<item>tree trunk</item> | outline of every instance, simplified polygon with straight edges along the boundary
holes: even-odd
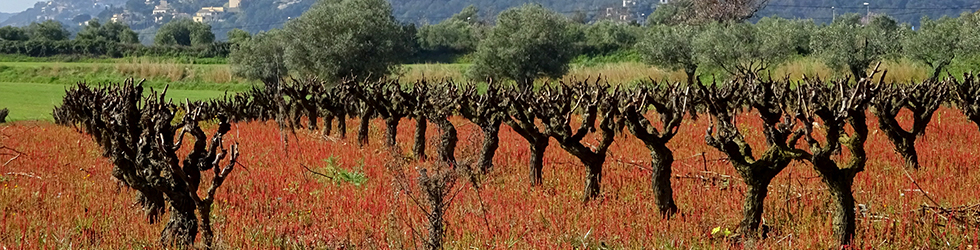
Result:
[[[753,248],[755,243],[758,238],[758,230],[761,223],[764,206],[764,201],[768,191],[768,187],[772,178],[759,177],[761,178],[746,178],[745,182],[748,188],[743,203],[743,217],[738,231],[743,237],[746,248]]]
[[[442,132],[442,139],[439,154],[441,160],[449,163],[455,168],[456,164],[455,157],[455,151],[456,145],[458,141],[457,132],[454,126],[448,119],[443,117],[435,120],[435,122],[439,127]]]
[[[309,104],[305,105],[304,104],[309,119],[308,124],[308,128],[310,131],[314,131],[318,129],[318,124],[319,114],[315,105]]]
[[[850,245],[855,233],[856,226],[855,217],[855,203],[852,191],[853,177],[843,174],[838,174],[830,178],[824,178],[824,181],[828,186],[833,202],[833,235],[835,240],[842,246]]]
[[[865,73],[866,68],[861,66],[852,66],[851,65],[850,70],[854,77],[854,81],[856,82],[863,78],[867,77],[866,71]]]
[[[324,127],[322,131],[322,136],[323,136],[325,140],[330,134],[332,129],[334,117],[333,115],[324,115]]]
[[[339,132],[339,135],[341,139],[345,139],[346,138],[347,126],[346,128],[347,114],[345,113],[341,113],[338,118],[338,121],[337,128]]]
[[[917,152],[915,148],[915,136],[913,135],[911,139],[909,138],[904,138],[900,140],[893,140],[896,147],[896,151],[900,154],[903,159],[905,163],[905,167],[909,169],[913,169],[918,170],[920,166],[918,161]]]
[[[192,246],[198,232],[197,216],[195,215],[196,205],[188,195],[181,195],[177,197],[169,199],[171,204],[170,218],[161,234],[161,243],[165,246],[175,246],[179,248],[188,246]]]
[[[933,67],[933,73],[930,79],[930,80],[934,81],[938,81],[942,72],[950,63],[944,61]]]
[[[672,164],[674,160],[672,151],[666,145],[662,144],[651,143],[647,145],[650,151],[652,157],[651,162],[652,175],[651,180],[652,187],[658,209],[662,217],[669,218],[673,216],[678,210],[673,197],[673,193],[671,184],[672,172]]]
[[[530,167],[530,172],[531,186],[539,186],[543,184],[543,159],[544,155],[549,143],[549,139],[546,138],[542,139],[538,139],[535,141],[530,143],[530,148],[531,152],[529,165]]]
[[[695,84],[696,76],[696,68],[692,69],[688,68],[689,69],[685,69],[685,73],[687,77],[687,80],[688,86],[692,86]]]
[[[482,128],[484,139],[480,155],[478,160],[479,168],[483,173],[489,172],[493,167],[493,160],[495,153],[499,146],[499,139],[498,135],[501,121],[495,121],[490,126]]]
[[[369,144],[369,125],[371,116],[374,110],[368,109],[368,111],[360,114],[360,122],[358,131],[357,135],[357,139],[359,146],[364,146]]]
[[[879,128],[885,132],[886,136],[895,147],[895,151],[904,159],[906,169],[919,169],[917,153],[915,147],[915,142],[917,138],[915,132],[906,132],[899,124],[894,115],[876,113],[875,115],[878,116]]]
[[[386,127],[385,136],[385,144],[389,149],[396,150],[397,148],[397,138],[396,140],[397,132],[397,128],[400,121],[400,117],[391,117],[384,119]]]
[[[443,249],[443,238],[445,234],[445,228],[442,216],[445,213],[444,208],[441,203],[443,199],[440,198],[437,204],[436,201],[430,201],[430,212],[428,216],[429,221],[428,226],[428,238],[426,243],[427,247],[424,249],[439,250]]]
[[[295,129],[297,128],[302,129],[302,125],[301,120],[303,111],[300,109],[302,109],[297,103],[293,102],[289,107],[289,115],[291,120],[291,124],[289,125],[290,129]]]
[[[583,201],[587,202],[596,198],[598,198],[601,190],[601,186],[602,170],[604,161],[604,157],[598,157],[598,159],[589,159],[581,161],[587,166],[587,177],[585,191],[583,197]]]
[[[416,126],[414,139],[413,152],[415,158],[424,161],[426,157],[426,140],[427,120],[425,116],[417,116],[416,119]]]
[[[198,208],[201,218],[201,233],[203,242],[206,249],[212,249],[214,240],[214,233],[213,233],[210,219],[210,215],[212,203],[211,202],[203,201],[201,205]]]

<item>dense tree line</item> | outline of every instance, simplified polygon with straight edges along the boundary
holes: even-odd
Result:
[[[569,64],[577,58],[612,56],[620,54],[635,55],[641,61],[665,69],[685,71],[689,83],[695,82],[698,76],[707,73],[722,77],[765,77],[772,70],[789,61],[802,57],[811,57],[825,64],[839,76],[850,75],[855,79],[864,78],[866,70],[877,62],[904,58],[931,67],[930,78],[937,79],[957,59],[971,59],[980,52],[976,38],[980,32],[980,15],[972,13],[955,18],[925,19],[915,29],[888,16],[848,14],[839,16],[832,23],[819,25],[812,20],[793,20],[774,17],[761,18],[754,23],[747,22],[765,1],[679,1],[660,7],[644,26],[610,21],[585,24],[536,4],[529,4],[503,11],[491,21],[472,5],[440,23],[419,26],[399,24],[391,15],[391,7],[386,1],[368,0],[346,0],[330,4],[317,4],[303,16],[287,23],[285,29],[265,32],[257,39],[241,39],[239,50],[233,50],[230,56],[236,76],[275,82],[279,77],[315,75],[325,79],[349,77],[384,77],[397,73],[399,64],[410,62],[472,62],[466,73],[467,78],[474,80],[494,79],[507,80],[528,84],[541,77],[558,78],[567,73]],[[357,13],[361,16],[384,17],[379,19],[352,18],[372,25],[354,25],[355,21],[319,14],[324,13]],[[302,37],[324,41],[309,42]]]
[[[59,22],[49,20],[41,23],[36,22],[26,27],[16,27],[10,26],[0,27],[0,54],[19,54],[33,57],[60,56],[130,57],[147,56],[204,58],[225,57],[230,53],[233,43],[215,42],[215,37],[209,25],[185,19],[174,20],[164,25],[157,31],[154,45],[147,46],[140,43],[138,34],[125,24],[114,22],[102,22],[97,17],[86,21],[79,32],[73,37],[67,28]],[[241,36],[237,30],[231,33]]]

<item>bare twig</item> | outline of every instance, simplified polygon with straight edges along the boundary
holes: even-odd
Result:
[[[13,161],[20,157],[23,154],[19,154],[6,161],[3,165],[3,167],[5,167]]]
[[[18,172],[9,172],[5,174],[8,175],[14,175],[27,177],[39,179],[43,179],[40,177],[30,173]]]
[[[304,169],[313,174],[328,178],[328,179],[333,180],[334,180],[334,178],[333,176],[329,176],[327,175],[313,170],[303,164],[300,164]]]

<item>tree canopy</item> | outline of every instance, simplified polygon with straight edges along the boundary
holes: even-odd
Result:
[[[976,25],[971,24],[974,15],[967,14],[958,19],[946,17],[935,20],[924,18],[920,21],[920,26],[915,30],[904,30],[901,41],[902,54],[911,60],[928,65],[932,69],[931,79],[937,79],[945,68],[951,63],[957,54],[975,53],[977,50],[976,39],[967,39],[967,37],[974,37],[980,34],[976,34]]]
[[[62,23],[52,20],[48,20],[43,22],[34,22],[25,27],[25,31],[31,40],[45,40],[54,41],[69,40],[70,32],[66,29]]]
[[[288,72],[285,61],[285,43],[281,30],[274,30],[257,34],[240,42],[236,49],[232,50],[229,56],[229,61],[233,75],[240,77],[259,80],[268,85],[275,85],[282,77],[287,75]]]
[[[29,39],[28,34],[22,28],[10,26],[0,27],[0,40],[9,41],[25,41]]]
[[[699,27],[686,25],[677,25],[673,26],[663,25],[654,25],[649,27],[645,35],[636,46],[636,49],[646,63],[669,70],[684,70],[687,75],[689,84],[693,84],[698,69],[700,64],[699,59],[693,46],[693,42],[701,32]]]
[[[189,19],[175,19],[160,27],[154,39],[155,44],[160,45],[172,45],[195,46],[214,43],[215,37],[211,30],[211,26],[207,24],[195,22]]]
[[[126,43],[139,43],[138,34],[124,24],[116,22],[108,22],[104,24],[100,23],[98,19],[93,19],[88,22],[76,36],[76,39],[81,40],[97,40]]]
[[[507,10],[499,15],[496,26],[492,28],[486,39],[480,43],[474,57],[474,62],[468,73],[470,77],[479,79],[488,77],[512,79],[523,85],[529,85],[535,79],[542,76],[555,77],[562,77],[568,70],[568,63],[579,54],[575,44],[582,36],[569,27],[572,23],[570,19],[562,15],[535,4],[527,4],[520,7]]]
[[[450,51],[466,53],[474,51],[488,29],[487,25],[480,21],[477,8],[471,5],[458,13],[440,23],[433,25],[425,25],[420,28],[416,36],[419,44],[422,49],[439,51]]]
[[[829,67],[836,70],[847,70],[856,78],[862,78],[866,76],[866,70],[872,63],[880,61],[888,57],[895,56],[898,44],[895,39],[898,35],[898,26],[895,20],[885,16],[875,16],[867,20],[856,14],[849,14],[837,18],[835,22],[828,26],[818,29],[814,34],[811,43],[815,55]]]
[[[409,55],[411,38],[404,27],[397,23],[393,16],[390,4],[384,0],[342,0],[340,1],[319,1],[301,16],[285,24],[285,35],[290,42],[286,48],[286,57],[287,65],[293,72],[303,75],[313,75],[326,79],[335,79],[347,77],[370,78],[386,77],[405,58]]]

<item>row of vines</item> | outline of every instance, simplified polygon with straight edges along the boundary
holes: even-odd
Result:
[[[543,85],[536,89],[510,86],[493,82],[485,84],[459,84],[451,81],[421,82],[405,85],[393,80],[325,82],[317,79],[289,80],[207,102],[173,104],[165,99],[166,91],[143,96],[143,87],[131,80],[125,84],[91,88],[83,83],[68,91],[63,104],[54,110],[55,119],[59,124],[79,126],[94,137],[115,166],[112,175],[137,191],[152,223],[170,206],[170,218],[161,238],[162,244],[193,245],[199,225],[206,245],[210,246],[213,235],[208,217],[215,190],[234,168],[238,150],[233,144],[228,152],[221,140],[232,122],[277,121],[284,135],[298,129],[322,131],[322,135],[347,136],[346,119],[360,120],[355,136],[362,145],[369,143],[368,124],[373,118],[385,121],[384,145],[395,152],[397,126],[406,119],[417,123],[410,160],[436,160],[451,168],[464,167],[478,173],[491,173],[501,125],[506,124],[526,140],[531,152],[527,168],[531,186],[542,185],[545,150],[552,141],[579,160],[587,173],[582,198],[585,203],[600,196],[603,170],[609,147],[619,137],[641,140],[651,154],[651,186],[660,215],[668,219],[678,213],[671,186],[673,154],[668,144],[687,120],[708,119],[704,140],[723,154],[747,187],[738,233],[748,246],[764,235],[759,231],[770,182],[793,161],[807,162],[817,172],[830,193],[835,244],[850,245],[855,234],[855,205],[852,188],[855,176],[865,170],[869,156],[864,149],[868,134],[868,114],[873,115],[911,172],[919,168],[915,144],[940,106],[953,105],[980,126],[980,80],[968,75],[961,80],[951,77],[938,81],[903,84],[872,83],[871,78],[834,80],[806,79],[798,82],[768,79],[737,79],[725,82],[687,85],[650,82],[631,88],[613,87],[599,79]],[[423,170],[420,182],[431,205],[428,247],[439,248],[444,227],[440,215],[447,204],[445,182],[453,179],[440,173],[427,176]],[[456,161],[457,125],[448,118],[459,115],[481,128],[483,135],[482,149],[474,162]],[[441,130],[435,157],[426,152],[426,128],[431,122]],[[190,153],[181,159],[177,154],[187,133],[196,139]],[[216,172],[204,196],[198,194],[203,170]],[[218,131],[209,138],[199,125],[200,121],[218,120]],[[765,144],[749,144],[744,138],[752,131],[762,131]],[[745,128],[745,114],[763,120],[761,127]],[[912,126],[900,126],[902,110],[912,115]],[[876,70],[871,75],[885,74]]]

